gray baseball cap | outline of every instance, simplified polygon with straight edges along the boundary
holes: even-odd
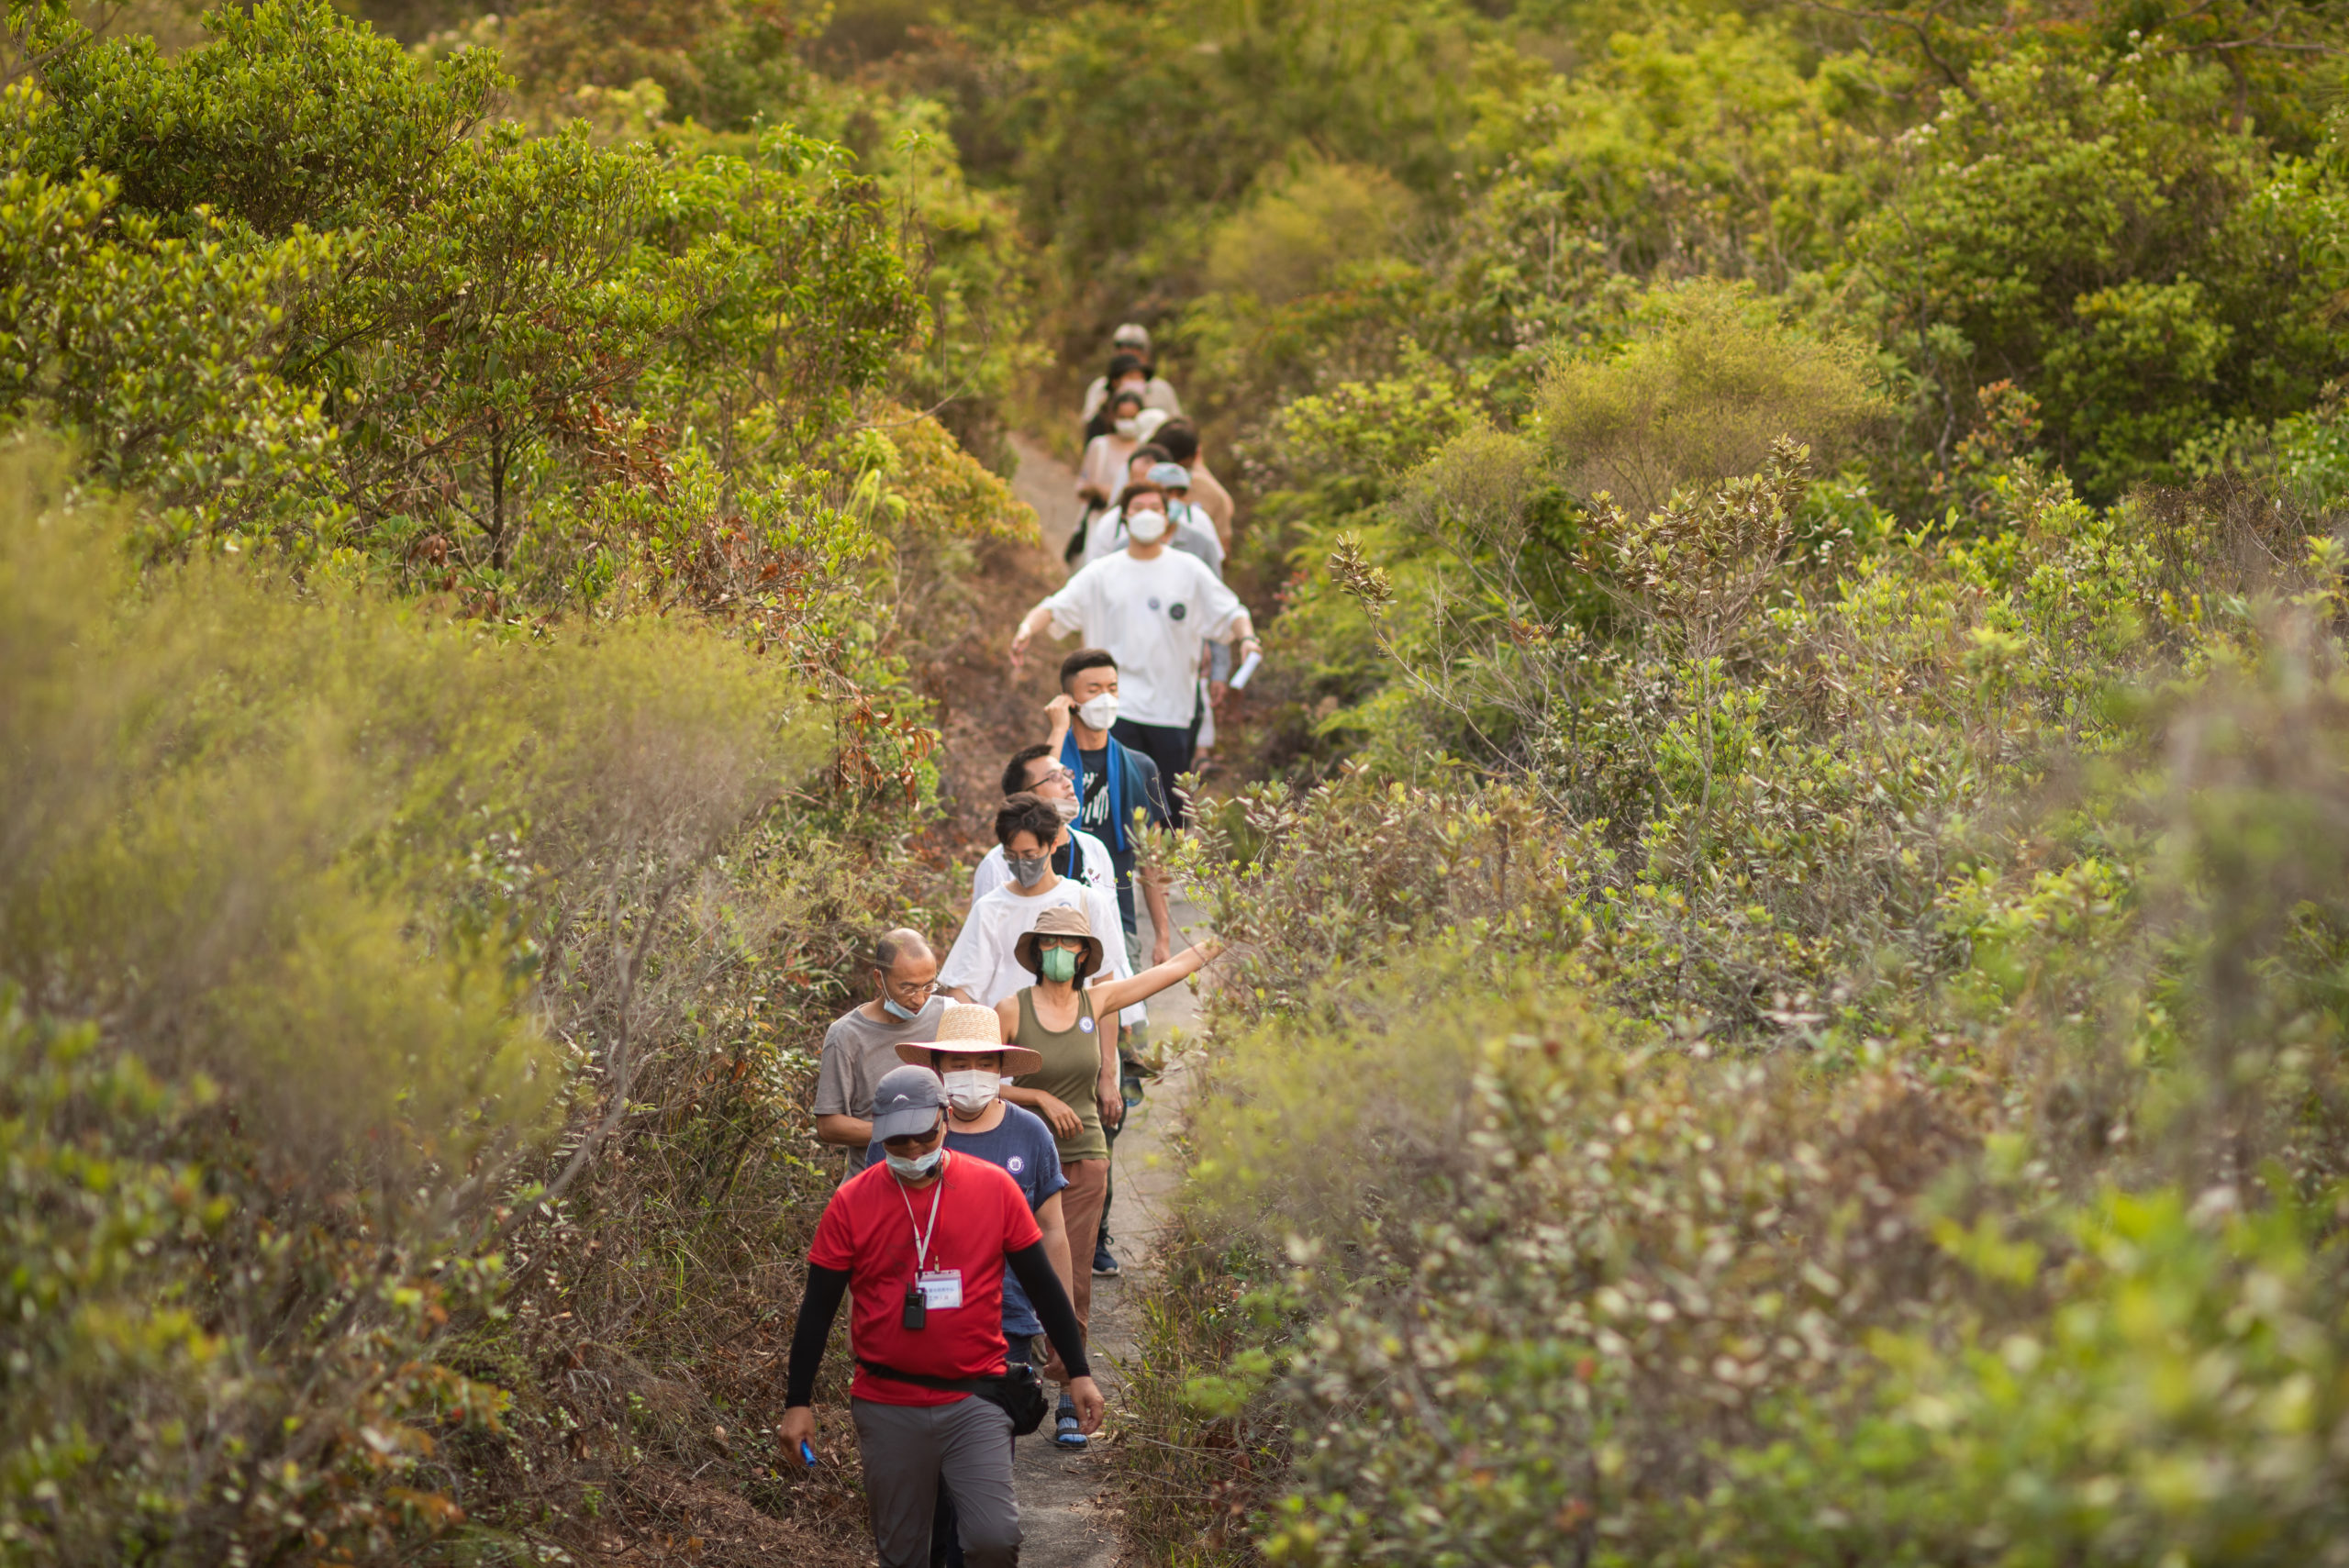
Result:
[[[909,1065],[896,1068],[885,1074],[875,1086],[873,1106],[873,1138],[877,1142],[894,1138],[927,1135],[936,1127],[946,1101],[941,1078],[928,1068]]]

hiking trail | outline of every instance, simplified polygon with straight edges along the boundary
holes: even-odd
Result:
[[[1135,1300],[1154,1271],[1159,1233],[1180,1173],[1166,1146],[1186,1095],[1188,1071],[1178,1048],[1165,1051],[1163,1075],[1149,1081],[1143,1103],[1133,1110],[1113,1150],[1111,1229],[1122,1276],[1095,1281],[1089,1351],[1108,1407],[1104,1429],[1084,1453],[1073,1454],[1053,1446],[1046,1429],[1017,1441],[1014,1482],[1021,1514],[1023,1568],[1109,1568],[1125,1558],[1108,1451],[1118,1440],[1126,1418],[1121,1407],[1125,1371],[1135,1352]],[[1029,439],[1014,438],[1020,461],[1014,489],[1039,513],[1048,556],[1055,562],[1080,515],[1073,471]],[[1196,998],[1188,984],[1178,984],[1148,1002],[1152,1051],[1196,1031]],[[1174,951],[1206,938],[1201,910],[1180,895],[1171,898]],[[1152,937],[1146,907],[1142,914],[1145,958]]]

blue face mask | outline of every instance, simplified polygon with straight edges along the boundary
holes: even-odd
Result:
[[[880,1000],[885,1013],[900,1021],[912,1022],[920,1016],[919,1009],[907,1009],[885,991],[881,995]]]

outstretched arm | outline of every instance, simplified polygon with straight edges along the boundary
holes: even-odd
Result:
[[[1223,951],[1220,943],[1212,941],[1187,949],[1167,961],[1124,980],[1097,981],[1087,987],[1097,1016],[1106,1016],[1150,997],[1204,968]]]
[[[833,1321],[851,1279],[848,1271],[823,1267],[811,1262],[792,1341],[787,1368],[784,1418],[778,1430],[787,1451],[813,1438],[814,1427],[811,1402],[816,1378]]]

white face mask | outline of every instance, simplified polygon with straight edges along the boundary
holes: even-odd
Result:
[[[1144,544],[1154,543],[1164,537],[1169,526],[1169,520],[1163,512],[1149,510],[1129,513],[1125,520],[1127,530],[1131,538]]]
[[[1108,730],[1115,721],[1119,709],[1119,699],[1114,692],[1104,692],[1096,695],[1078,706],[1077,714],[1086,726],[1097,730]]]
[[[1073,823],[1079,815],[1081,808],[1078,802],[1073,798],[1055,798],[1051,802],[1063,824]]]
[[[935,1172],[945,1158],[946,1151],[942,1140],[941,1146],[925,1155],[907,1157],[885,1151],[885,1159],[890,1170],[901,1178],[917,1181],[926,1179]]]
[[[997,1096],[1000,1089],[1000,1075],[997,1072],[979,1070],[952,1070],[942,1074],[943,1085],[950,1106],[965,1119],[977,1118]]]
[[[1114,427],[1117,434],[1122,438],[1130,439],[1139,439],[1141,423],[1138,417],[1120,417],[1115,420]]]

